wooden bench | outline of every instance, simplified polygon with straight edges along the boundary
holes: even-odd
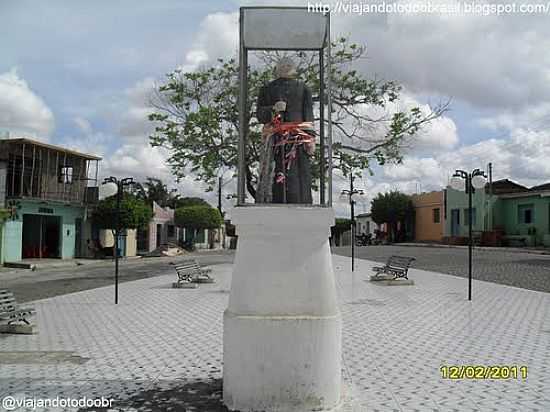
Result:
[[[21,308],[17,303],[13,293],[5,289],[0,289],[0,332],[15,333],[33,333],[31,323],[26,319],[35,314],[35,310],[29,307]],[[11,325],[17,322],[23,322],[25,327],[24,328],[18,327],[22,325]]]
[[[209,275],[212,269],[208,268],[202,268],[198,262],[194,259],[187,259],[177,263],[175,266],[175,269],[178,276],[178,281],[172,286],[177,287],[184,287],[187,285],[194,283],[214,283],[214,279]]]
[[[378,277],[381,280],[387,280],[387,276],[380,276],[384,274],[388,275],[394,279],[403,278],[408,280],[408,270],[411,266],[412,262],[416,260],[414,257],[410,257],[402,256],[392,255],[387,261],[385,265],[381,267],[374,267],[373,270],[376,274],[370,278],[375,281]]]

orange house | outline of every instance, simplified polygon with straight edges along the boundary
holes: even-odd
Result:
[[[415,220],[414,227],[415,241],[420,241],[441,242],[444,234],[445,222],[445,194],[443,190],[437,191],[412,195],[412,201],[415,212]]]

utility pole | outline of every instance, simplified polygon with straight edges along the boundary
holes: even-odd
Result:
[[[488,230],[491,231],[493,230],[493,216],[492,212],[493,198],[493,188],[492,183],[493,185],[492,174],[492,163],[491,161],[488,165],[489,190],[489,197],[488,218]]]
[[[218,180],[218,209],[221,215],[223,216],[222,209],[222,177],[220,176]]]

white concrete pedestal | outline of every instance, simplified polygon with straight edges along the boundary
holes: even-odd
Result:
[[[244,412],[260,411],[271,412],[298,412],[330,410],[339,404],[341,395],[341,318],[337,304],[334,276],[328,239],[334,220],[334,211],[328,208],[273,205],[257,207],[236,207],[231,214],[239,237],[235,260],[228,308],[224,314],[224,349],[223,392],[224,402],[229,409]]]

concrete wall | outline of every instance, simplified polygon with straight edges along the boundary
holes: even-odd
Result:
[[[22,256],[22,221],[7,221],[4,225],[4,231],[3,254],[4,261],[17,261],[21,260]]]
[[[443,191],[424,193],[412,196],[412,202],[415,209],[415,229],[414,237],[416,241],[441,241],[444,234],[445,226],[444,193]],[[434,210],[439,210],[439,222],[434,221]]]
[[[126,230],[126,236],[121,236],[119,246],[121,249],[122,256],[131,257],[137,256],[137,231],[133,229]],[[101,229],[99,238],[100,242],[103,247],[113,247],[115,242],[115,237],[111,229]]]
[[[4,224],[1,220],[0,223],[0,266],[3,265],[4,260],[3,257],[3,252],[4,234]]]
[[[126,244],[126,252],[125,252],[127,257],[132,257],[137,256],[137,231],[134,229],[129,229],[128,231],[127,229]]]

